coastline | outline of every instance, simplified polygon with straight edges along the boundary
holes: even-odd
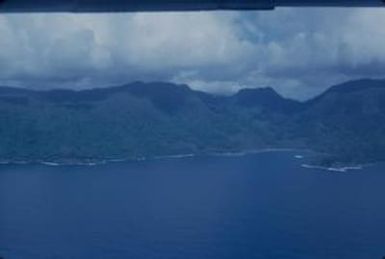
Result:
[[[193,153],[177,154],[165,155],[132,157],[122,158],[80,159],[68,159],[46,160],[4,160],[0,160],[0,166],[5,165],[40,165],[52,167],[67,166],[96,166],[114,163],[132,162],[136,162],[156,160],[179,159],[191,158],[200,156],[215,157],[238,157],[255,154],[274,152],[298,152],[292,156],[295,160],[303,160],[309,157],[303,154],[311,152],[312,156],[323,155],[320,153],[309,149],[289,148],[261,148],[263,149],[258,149],[238,151],[231,151],[200,153]],[[303,163],[298,166],[308,169],[319,170],[331,172],[344,173],[354,171],[359,171],[370,164],[363,164],[340,166],[325,166],[314,164],[310,163]]]
[[[237,157],[252,154],[264,153],[273,152],[312,152],[306,149],[286,148],[262,148],[264,149],[259,149],[239,151],[232,151],[201,153],[172,154],[170,155],[161,155],[145,157],[145,156],[138,157],[116,158],[87,159],[68,159],[46,160],[36,159],[38,160],[14,160],[0,159],[0,165],[32,165],[57,166],[93,166],[102,165],[110,163],[118,163],[132,161],[136,161],[136,162],[153,160],[174,159],[179,159],[190,158],[199,156],[218,157]]]
[[[327,171],[332,172],[346,173],[350,171],[356,171],[361,170],[366,166],[362,165],[351,166],[339,167],[330,167],[320,166],[308,164],[301,164],[301,168],[312,169]]]

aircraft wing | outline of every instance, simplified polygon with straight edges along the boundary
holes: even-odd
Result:
[[[385,0],[0,0],[0,12],[6,13],[9,12],[140,12],[163,11],[183,11],[218,10],[268,10],[277,7],[288,7],[292,6],[301,7],[323,6],[344,7],[380,7],[385,6]]]

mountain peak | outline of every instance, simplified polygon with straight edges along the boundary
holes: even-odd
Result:
[[[355,95],[361,99],[365,96],[364,100],[369,95],[377,95],[373,90],[385,90],[385,79],[359,79],[361,80],[348,81],[344,83],[332,86],[320,95],[306,102],[306,104],[311,105],[327,98],[332,98],[341,101],[340,96],[347,96],[351,94]],[[358,95],[355,93],[359,93]]]
[[[296,101],[283,98],[283,97],[276,92],[273,88],[269,87],[265,87],[263,88],[252,88],[242,89],[232,97],[235,98],[235,102],[239,105],[247,107],[261,107],[275,110],[284,111],[289,111],[296,110],[300,105],[300,103]]]
[[[383,79],[358,79],[360,80],[347,81],[347,82],[330,87],[325,93],[331,93],[329,92],[340,93],[353,92],[358,91],[375,88],[381,88],[385,89],[385,80]]]
[[[273,88],[269,87],[265,87],[263,88],[248,88],[242,89],[233,96],[236,98],[237,103],[238,103],[245,106],[253,106],[258,105],[262,103],[266,104],[271,102],[272,101],[283,99]]]
[[[239,90],[235,95],[247,93],[260,94],[266,94],[279,95],[273,88],[268,86],[268,87],[249,88],[244,88]]]

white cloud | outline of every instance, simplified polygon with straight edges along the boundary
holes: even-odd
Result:
[[[243,87],[254,87],[271,85],[287,96],[302,98],[318,92],[330,84],[353,78],[366,77],[381,77],[385,66],[385,32],[382,25],[385,24],[385,14],[383,10],[365,9],[280,9],[270,12],[216,12],[145,14],[58,14],[0,15],[0,84],[32,87],[89,87],[116,84],[137,80],[153,81],[158,80],[185,82],[200,90],[231,92]]]

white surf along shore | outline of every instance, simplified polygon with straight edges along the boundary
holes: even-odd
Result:
[[[362,165],[353,166],[339,167],[325,167],[313,165],[307,164],[302,164],[301,167],[309,169],[326,170],[326,171],[335,172],[345,173],[349,171],[353,171],[362,170],[364,166]]]
[[[293,151],[306,152],[306,150],[293,149],[287,148],[263,148],[265,149],[247,150],[243,151],[225,152],[200,153],[194,154],[196,153],[175,154],[167,155],[162,155],[146,157],[145,156],[135,157],[120,158],[102,159],[74,159],[52,160],[11,160],[7,159],[1,160],[0,158],[0,165],[22,165],[39,164],[47,166],[67,166],[71,165],[76,166],[91,166],[102,165],[108,163],[115,163],[131,161],[145,161],[150,160],[173,159],[178,159],[189,158],[199,156],[233,156],[231,157],[242,156],[252,154],[271,152],[288,152]]]
[[[152,160],[175,159],[179,159],[190,158],[200,156],[237,157],[254,154],[273,152],[296,152],[297,154],[293,156],[296,159],[301,160],[306,158],[306,153],[317,153],[307,149],[281,148],[264,148],[262,149],[251,150],[228,152],[215,152],[204,154],[199,154],[189,153],[183,154],[163,155],[150,157],[146,157],[105,159],[96,160],[92,159],[79,160],[75,159],[66,161],[26,161],[18,160],[12,161],[4,160],[0,160],[0,165],[18,165],[39,164],[47,166],[92,166],[103,165],[109,163],[116,163],[132,161],[145,161]],[[304,163],[299,166],[304,168],[334,172],[339,172],[343,173],[354,170],[359,170],[363,169],[364,165],[359,165],[339,167],[327,167],[321,166]]]

